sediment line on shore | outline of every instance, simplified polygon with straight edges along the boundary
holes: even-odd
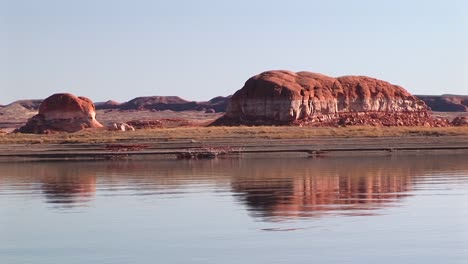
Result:
[[[80,144],[18,144],[0,145],[0,161],[23,160],[67,160],[120,159],[145,157],[164,158],[197,159],[224,157],[242,157],[248,155],[289,155],[294,154],[312,157],[318,157],[340,155],[391,155],[407,153],[425,154],[430,153],[468,153],[468,136],[416,136],[412,137],[385,137],[371,138],[367,137],[357,138],[337,138],[329,137],[294,139],[241,139],[237,138],[209,139],[197,141],[190,140],[164,141],[123,141],[118,143]]]

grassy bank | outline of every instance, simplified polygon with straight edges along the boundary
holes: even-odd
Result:
[[[468,127],[450,127],[440,128],[418,127],[364,127],[354,126],[337,128],[325,127],[321,128],[301,127],[280,127],[270,126],[248,127],[241,126],[239,127],[188,127],[157,129],[140,130],[129,132],[120,132],[97,130],[88,130],[75,133],[61,133],[45,135],[21,134],[0,134],[0,144],[54,144],[59,143],[63,144],[84,143],[109,143],[125,141],[132,141],[136,142],[141,141],[156,141],[199,140],[228,138],[232,140],[239,139],[253,138],[266,139],[296,139],[330,137],[348,138],[359,137],[368,137],[372,138],[383,137],[442,136],[468,136]]]

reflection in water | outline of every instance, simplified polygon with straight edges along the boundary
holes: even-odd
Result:
[[[149,160],[121,161],[69,162],[39,162],[0,164],[0,194],[29,191],[33,192],[39,190],[49,204],[65,207],[88,204],[97,195],[143,195],[158,196],[183,195],[188,192],[207,191],[225,192],[235,197],[238,202],[247,206],[249,213],[255,217],[261,217],[267,220],[279,220],[300,217],[318,217],[326,214],[369,215],[384,207],[398,205],[402,198],[409,196],[414,187],[442,174],[450,175],[450,171],[468,171],[468,166],[462,154],[451,156],[433,156],[354,158],[298,159],[246,159],[195,161]]]
[[[39,177],[42,184],[41,188],[49,203],[65,204],[82,203],[90,200],[96,191],[96,175],[86,171],[84,172],[77,170],[72,170],[66,166],[60,165],[52,167],[54,169],[48,170],[43,176]]]
[[[265,166],[254,171],[255,177],[239,176],[232,184],[235,191],[242,194],[238,196],[250,207],[254,214],[267,217],[305,217],[318,216],[326,212],[339,212],[345,214],[362,215],[370,214],[369,210],[377,209],[391,204],[408,195],[413,183],[413,177],[423,174],[423,167],[418,167],[425,164],[407,163],[395,160],[379,159],[370,162],[351,159],[313,161],[299,171],[295,168],[292,175],[287,169],[279,170],[275,167]],[[272,181],[258,181],[264,176],[276,175],[276,179]]]
[[[9,188],[24,191],[27,185],[31,185],[29,190],[39,189],[46,199],[47,203],[57,204],[58,207],[71,207],[84,204],[85,203],[91,201],[96,191],[96,176],[95,172],[86,167],[74,166],[74,163],[63,162],[47,162],[45,163],[38,162],[24,163],[1,164],[0,177],[4,177],[7,180],[13,180],[13,185]]]

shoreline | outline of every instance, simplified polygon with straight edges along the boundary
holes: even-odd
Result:
[[[468,154],[468,127],[452,129],[438,128],[392,127],[388,128],[362,127],[328,128],[272,127],[230,127],[208,128],[195,127],[190,128],[160,129],[129,132],[97,132],[87,131],[69,134],[64,133],[47,135],[0,135],[0,161],[53,160],[105,160],[155,158],[172,159],[200,159],[258,157],[271,156],[284,157],[288,156],[316,158],[334,156],[356,156],[397,155]]]

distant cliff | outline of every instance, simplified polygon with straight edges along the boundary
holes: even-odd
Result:
[[[468,95],[450,95],[442,95],[438,96],[432,95],[415,95],[419,98],[425,102],[429,106],[432,111],[443,112],[468,112]]]
[[[177,111],[205,111],[224,112],[227,106],[230,97],[216,97],[208,101],[197,102],[195,101],[188,101],[177,96],[148,96],[146,97],[138,97],[124,103],[119,104],[113,101],[109,101],[102,103],[96,103],[96,109],[116,109],[124,111],[129,110],[153,110],[162,111],[166,110]]]

